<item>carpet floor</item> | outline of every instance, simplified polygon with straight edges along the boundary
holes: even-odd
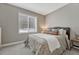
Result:
[[[24,46],[23,42],[22,44],[19,44],[11,46],[5,47],[1,49],[0,50],[0,55],[34,55],[30,49]],[[70,49],[72,50],[68,50],[63,53],[63,55],[79,55],[79,50],[77,49]]]
[[[2,48],[0,51],[0,55],[34,55],[30,49],[24,46],[24,44],[18,44],[16,45],[10,46]]]

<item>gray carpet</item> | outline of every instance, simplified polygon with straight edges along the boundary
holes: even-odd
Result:
[[[79,55],[79,49],[72,48],[71,50],[68,50],[63,53],[63,55]]]
[[[23,46],[25,45],[23,44],[19,44],[17,45],[11,46],[3,48],[0,50],[0,55],[33,55],[32,51],[28,48]]]
[[[30,49],[26,47],[24,47],[24,44],[20,44],[16,45],[3,48],[0,50],[0,55],[34,55]],[[72,50],[68,50],[63,53],[63,55],[79,55],[79,50],[77,49],[70,49]]]

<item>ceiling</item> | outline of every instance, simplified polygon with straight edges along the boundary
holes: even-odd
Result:
[[[58,9],[63,7],[64,6],[68,4],[69,3],[11,3],[9,4],[13,5],[26,9],[40,14],[45,15],[49,14],[49,13],[53,12]]]

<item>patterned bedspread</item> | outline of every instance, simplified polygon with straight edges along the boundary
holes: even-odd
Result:
[[[36,54],[41,55],[55,55],[62,54],[68,47],[69,49],[69,44],[70,46],[69,41],[66,35],[52,35],[55,36],[60,44],[60,47],[51,52],[49,48],[49,46],[47,40],[44,39],[38,35],[37,37],[35,34],[30,34],[29,37],[29,41],[28,45],[29,45],[31,50]],[[44,34],[47,35],[49,34]],[[39,33],[38,32],[38,34],[39,34]],[[43,35],[43,34],[42,33],[42,35]],[[52,37],[52,39],[53,39],[53,38]]]

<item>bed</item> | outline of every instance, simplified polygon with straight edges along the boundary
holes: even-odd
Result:
[[[70,37],[70,28],[68,27],[55,27],[51,28],[47,28],[51,31],[53,29],[61,30],[60,29],[66,30],[66,35],[53,35],[45,33],[41,33],[31,34],[29,36],[28,45],[30,49],[31,49],[34,54],[39,55],[58,55],[63,54],[64,51],[66,51],[66,49],[70,49],[70,41],[69,43]]]

